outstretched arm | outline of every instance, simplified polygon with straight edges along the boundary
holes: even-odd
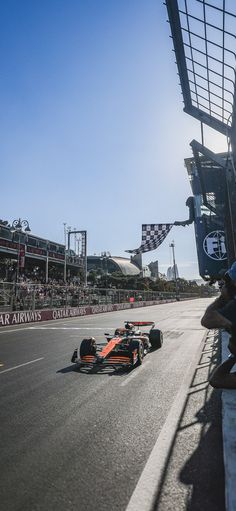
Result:
[[[219,311],[229,300],[226,288],[222,288],[222,291],[220,297],[216,299],[213,303],[209,305],[204,314],[201,320],[202,327],[210,328],[223,328],[231,333],[232,327],[232,322],[221,314]]]
[[[236,362],[236,357],[231,357],[224,362],[214,370],[210,378],[209,382],[211,386],[215,388],[230,389],[236,389],[236,372],[232,373],[229,373]]]

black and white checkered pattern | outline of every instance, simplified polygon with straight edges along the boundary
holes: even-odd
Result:
[[[142,241],[140,246],[138,249],[130,250],[125,251],[134,254],[142,253],[150,251],[156,249],[163,242],[170,230],[174,224],[142,224]]]

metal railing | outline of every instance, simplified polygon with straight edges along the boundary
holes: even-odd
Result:
[[[92,288],[87,288],[71,285],[64,286],[54,285],[45,285],[28,283],[24,282],[19,284],[4,282],[0,282],[0,311],[29,310],[33,310],[48,309],[66,307],[76,307],[86,305],[109,304],[119,303],[157,300],[177,298],[175,292],[164,292],[137,290]],[[179,293],[179,298],[195,298],[199,295],[195,293]]]

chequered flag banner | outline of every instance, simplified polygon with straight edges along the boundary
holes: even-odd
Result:
[[[132,250],[126,250],[126,252],[134,254],[142,253],[150,251],[156,249],[163,242],[170,230],[174,224],[172,223],[170,224],[142,224],[142,241],[140,247],[136,249]]]

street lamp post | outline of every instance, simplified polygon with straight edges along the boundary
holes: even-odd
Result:
[[[110,256],[110,254],[105,252],[101,254],[102,266],[103,271],[105,274],[105,286],[107,289],[108,273],[108,260]]]
[[[16,277],[15,281],[17,285],[18,282],[19,276],[20,263],[21,239],[21,234],[26,233],[31,231],[30,227],[29,226],[29,222],[26,220],[22,220],[19,218],[18,220],[14,220],[12,223],[11,229],[10,230],[12,233],[17,232],[18,234],[18,243],[17,262]],[[25,255],[25,250],[24,253]]]
[[[66,284],[66,277],[67,269],[66,267],[67,263],[67,258],[66,260],[67,253],[66,255],[67,251],[67,225],[64,221],[63,225],[64,227],[64,240],[65,246],[64,263],[64,281]]]
[[[49,268],[49,254],[48,256],[49,248],[49,243],[47,240],[46,251],[46,270],[45,279],[45,283],[48,284]]]
[[[12,233],[18,232],[18,241],[17,262],[16,275],[15,279],[14,292],[13,298],[12,305],[13,310],[15,310],[16,305],[17,287],[19,276],[19,270],[22,265],[20,264],[21,252],[21,235],[22,233],[26,233],[31,231],[29,224],[27,220],[22,220],[19,218],[18,220],[14,220],[10,229]],[[24,242],[24,253],[22,257],[25,257],[25,239]]]

